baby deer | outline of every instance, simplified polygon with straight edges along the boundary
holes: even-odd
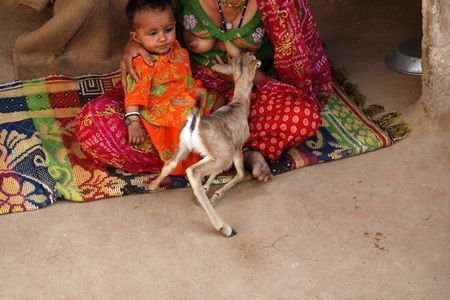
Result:
[[[180,142],[177,150],[173,157],[165,163],[160,175],[150,183],[150,189],[155,190],[161,182],[177,165],[179,160],[184,159],[192,150],[201,154],[202,159],[187,169],[187,176],[196,198],[207,214],[214,227],[228,237],[233,237],[237,233],[218,216],[213,206],[218,199],[228,190],[243,179],[245,174],[242,151],[243,146],[249,136],[248,115],[249,115],[250,97],[256,70],[260,67],[261,62],[252,55],[245,53],[232,59],[229,64],[213,65],[213,69],[224,74],[232,75],[235,83],[233,100],[228,104],[220,108],[212,114],[207,116],[200,116],[200,99],[197,99],[195,108],[180,133]],[[234,163],[237,173],[235,177],[216,192],[209,201],[207,193],[215,176],[230,168]],[[208,179],[203,187],[202,182],[207,175]]]

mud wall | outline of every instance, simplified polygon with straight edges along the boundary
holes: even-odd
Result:
[[[450,0],[423,0],[422,4],[423,26],[422,56],[423,76],[423,93],[421,101],[423,102],[428,113],[432,116],[441,117],[439,116],[450,115],[450,19]]]

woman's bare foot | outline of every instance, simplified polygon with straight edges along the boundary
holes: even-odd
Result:
[[[252,176],[260,181],[265,182],[266,182],[273,177],[270,168],[262,154],[260,152],[252,150],[249,150],[245,153],[244,158],[244,162],[247,167],[251,169],[252,175]]]

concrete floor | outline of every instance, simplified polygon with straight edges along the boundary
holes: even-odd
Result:
[[[350,80],[358,84],[370,103],[378,103],[405,113],[403,117],[413,126],[413,133],[405,140],[391,147],[359,156],[297,170],[277,176],[270,183],[246,182],[235,187],[217,207],[222,217],[237,229],[239,235],[228,240],[213,231],[203,211],[192,203],[192,195],[190,189],[172,190],[154,194],[130,196],[80,204],[62,201],[40,211],[0,216],[1,247],[0,299],[450,299],[450,155],[447,126],[426,119],[416,101],[420,96],[421,78],[395,73],[384,66],[383,57],[399,42],[420,32],[420,3],[414,6],[409,0],[393,1],[366,1],[332,12],[316,1],[313,6],[331,59],[338,65],[346,67]],[[3,48],[2,59],[2,82],[12,79],[8,50],[15,34],[6,31],[12,29],[2,0],[0,15]],[[16,29],[25,30],[26,24],[17,24]]]

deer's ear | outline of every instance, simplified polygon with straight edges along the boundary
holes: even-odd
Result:
[[[212,66],[212,69],[218,72],[228,75],[232,75],[233,73],[232,66],[229,64],[217,64]]]
[[[261,61],[260,60],[256,60],[255,63],[255,68],[260,68],[261,66]]]

